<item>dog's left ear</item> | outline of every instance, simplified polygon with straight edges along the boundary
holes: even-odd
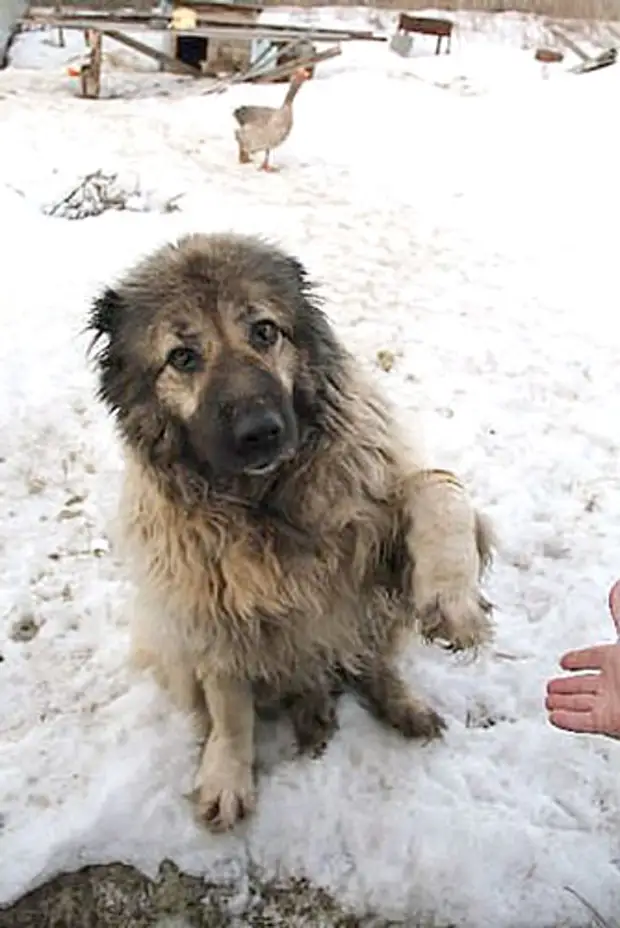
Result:
[[[293,256],[287,256],[287,261],[288,269],[295,282],[296,287],[301,295],[310,295],[314,292],[314,287],[306,268],[299,259]]]
[[[89,351],[101,338],[107,336],[110,340],[117,334],[120,324],[123,306],[122,298],[118,292],[112,288],[108,287],[93,302],[90,313],[87,328],[94,334]]]
[[[342,362],[342,351],[325,313],[322,308],[322,302],[315,285],[303,264],[297,258],[289,257],[290,271],[295,278],[298,297],[295,316],[294,340],[297,347],[306,352],[311,367],[321,373],[326,374],[340,367]]]

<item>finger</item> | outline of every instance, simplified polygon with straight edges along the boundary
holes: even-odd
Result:
[[[570,670],[601,670],[605,664],[611,650],[616,645],[600,645],[583,649],[568,652],[561,657],[560,664],[563,669]]]
[[[574,694],[552,693],[547,696],[545,703],[547,710],[552,711],[560,710],[574,712],[591,712],[595,705],[597,697],[592,694]]]
[[[597,694],[600,690],[600,674],[585,674],[577,676],[572,676],[556,678],[547,682],[547,692],[557,694],[563,693],[568,694],[588,693]]]
[[[591,713],[581,712],[575,712],[563,710],[552,711],[549,715],[549,722],[554,726],[560,729],[570,731],[577,733],[603,733],[596,725]]]

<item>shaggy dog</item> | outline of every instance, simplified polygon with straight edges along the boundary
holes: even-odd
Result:
[[[257,710],[279,708],[289,714],[300,750],[320,753],[335,728],[334,700],[343,687],[354,693],[375,717],[408,738],[435,739],[446,726],[441,716],[405,685],[393,662],[402,632],[414,628],[427,640],[442,639],[455,649],[475,648],[491,639],[490,610],[478,587],[491,545],[487,523],[472,507],[457,479],[445,471],[425,470],[404,447],[387,406],[332,331],[303,265],[295,258],[253,237],[222,235],[190,235],[153,253],[95,301],[90,320],[98,353],[99,396],[115,416],[127,457],[121,519],[143,601],[132,622],[132,649],[138,664],[151,667],[179,705],[202,715],[207,736],[197,776],[197,797],[202,818],[214,831],[230,828],[255,806],[254,727]]]

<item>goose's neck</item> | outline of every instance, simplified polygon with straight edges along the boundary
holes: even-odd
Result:
[[[291,105],[294,99],[298,92],[301,85],[296,82],[291,82],[287,91],[284,102],[283,106],[286,107]]]

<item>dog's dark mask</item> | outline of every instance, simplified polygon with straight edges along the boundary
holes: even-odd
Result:
[[[198,465],[206,465],[215,478],[240,475],[259,476],[272,474],[283,461],[290,459],[296,453],[299,437],[299,429],[292,398],[274,376],[257,366],[241,362],[233,362],[215,372],[210,382],[209,389],[202,398],[196,412],[185,424],[186,437],[191,453]],[[239,393],[238,384],[243,384],[243,391]]]

